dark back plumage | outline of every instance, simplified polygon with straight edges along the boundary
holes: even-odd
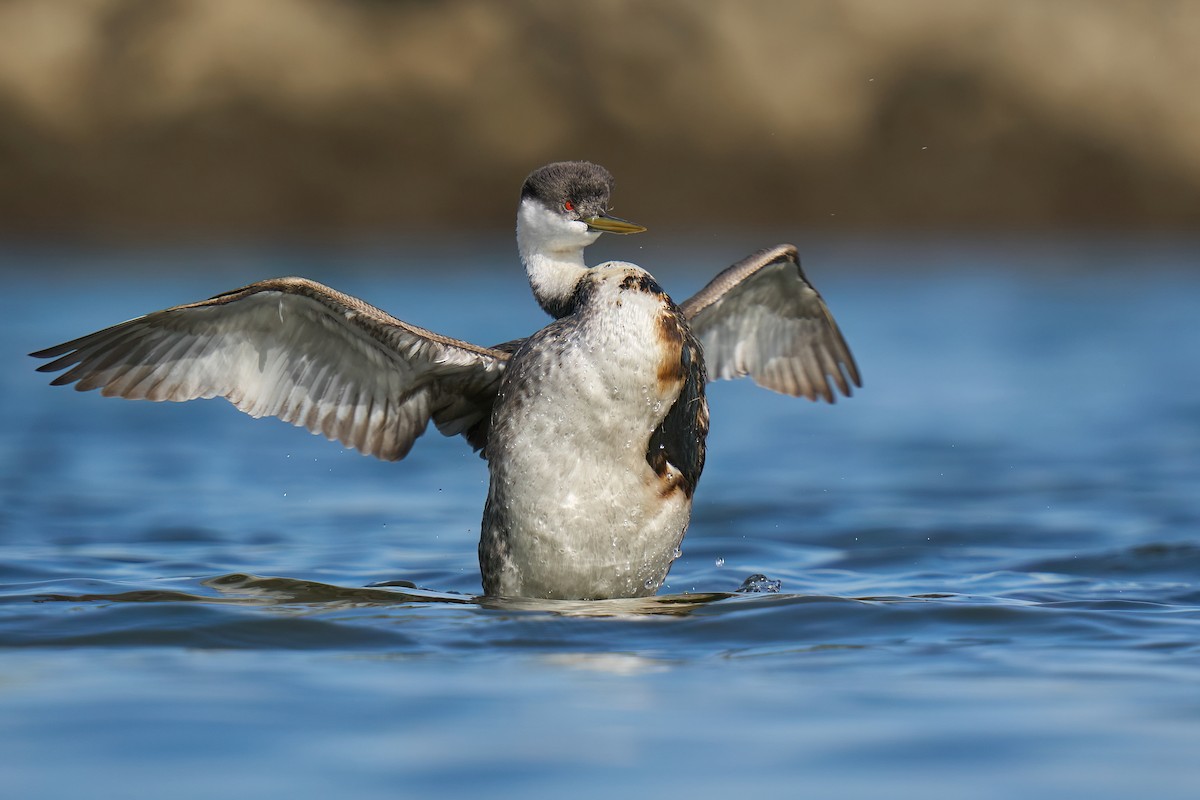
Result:
[[[705,391],[707,377],[700,344],[684,321],[682,315],[675,309],[677,315],[672,321],[681,340],[679,367],[684,380],[683,388],[662,422],[652,433],[646,455],[647,462],[661,477],[669,463],[682,473],[680,487],[687,497],[692,497],[704,466],[706,454],[706,439],[709,428],[709,414]]]

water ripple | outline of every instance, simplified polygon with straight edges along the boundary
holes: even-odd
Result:
[[[1081,599],[1060,591],[1024,597],[949,594],[842,596],[781,593],[747,594],[734,592],[666,595],[651,598],[601,601],[542,601],[525,598],[478,598],[411,587],[348,587],[307,580],[234,573],[169,588],[131,588],[103,581],[37,582],[7,586],[3,598],[3,646],[183,647],[242,649],[312,649],[416,653],[451,652],[463,650],[553,652],[622,652],[675,662],[735,655],[794,654],[868,648],[926,653],[967,648],[981,653],[1044,649],[1133,647],[1195,654],[1200,635],[1200,608],[1132,598]]]

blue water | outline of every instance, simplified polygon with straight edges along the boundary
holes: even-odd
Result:
[[[520,336],[542,324],[506,241],[463,241],[440,253],[419,245],[335,250],[265,248],[118,252],[11,248],[0,253],[6,284],[0,354],[4,425],[0,525],[0,769],[6,797],[408,796],[733,797],[1194,798],[1200,787],[1200,245],[1146,241],[828,241],[805,244],[807,270],[828,299],[863,369],[865,389],[833,407],[784,398],[742,383],[713,385],[710,454],[683,554],[657,600],[596,603],[480,602],[475,547],[486,484],[486,465],[461,442],[428,434],[401,464],[380,464],[277,421],[248,419],[220,401],[167,405],[119,401],[48,386],[25,353],[162,306],[197,299],[263,277],[297,272],[332,284],[425,327],[486,343]],[[651,239],[607,242],[605,252],[649,266],[679,299],[760,240],[695,249]],[[734,593],[754,573],[781,583],[777,593]]]

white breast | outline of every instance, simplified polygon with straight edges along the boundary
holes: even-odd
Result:
[[[588,272],[587,301],[573,314],[554,323],[533,336],[510,362],[493,413],[488,453],[491,481],[479,547],[486,591],[490,594],[575,598],[650,595],[659,588],[673,560],[690,516],[690,498],[671,488],[679,476],[656,474],[645,458],[650,437],[679,395],[682,383],[674,369],[663,369],[663,364],[679,363],[679,344],[664,336],[662,318],[674,312],[666,296],[645,289],[646,272],[631,265],[613,262]]]

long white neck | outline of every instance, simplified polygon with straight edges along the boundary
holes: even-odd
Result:
[[[552,316],[559,318],[569,313],[576,286],[588,268],[584,262],[584,249],[598,238],[601,233],[588,230],[586,223],[568,219],[547,209],[544,205],[530,198],[525,198],[519,206],[517,222],[517,237],[519,253],[535,297],[544,310]]]

